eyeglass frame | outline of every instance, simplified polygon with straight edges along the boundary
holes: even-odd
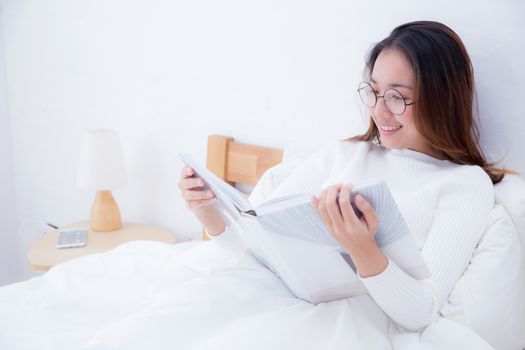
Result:
[[[379,99],[382,98],[386,108],[393,114],[395,115],[399,115],[403,114],[406,110],[407,106],[410,106],[416,103],[418,101],[414,101],[410,103],[407,103],[407,98],[404,97],[402,93],[397,90],[393,88],[387,89],[383,95],[381,96],[377,94],[374,90],[372,86],[369,82],[360,82],[357,91],[359,96],[364,105],[368,107],[373,108],[377,105]],[[404,104],[403,112],[399,113],[393,113],[388,106],[384,97],[387,93],[387,92],[391,90],[399,94],[403,100]],[[360,85],[365,84],[369,86],[374,94],[376,98],[375,97],[375,102],[373,106],[369,106],[369,105],[365,103],[361,97],[360,91],[363,89]]]

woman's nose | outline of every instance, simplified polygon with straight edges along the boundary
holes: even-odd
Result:
[[[389,116],[392,114],[386,106],[384,98],[379,98],[376,103],[375,107],[374,108],[374,114],[377,116],[383,117],[385,116]]]

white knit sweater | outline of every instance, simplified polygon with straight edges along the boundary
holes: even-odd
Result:
[[[488,175],[478,166],[467,166],[436,159],[421,153],[407,149],[399,150],[390,150],[368,142],[357,142],[339,141],[325,147],[310,157],[274,190],[270,198],[293,193],[316,193],[328,186],[339,183],[348,183],[371,177],[385,180],[432,274],[432,279],[419,281],[402,271],[393,261],[389,261],[387,269],[378,275],[362,279],[370,295],[384,312],[397,323],[408,330],[418,330],[428,325],[435,319],[455,284],[467,267],[480,236],[484,220],[494,205],[494,187]]]
[[[488,175],[478,166],[459,165],[448,161],[439,160],[418,152],[407,149],[399,150],[390,150],[368,142],[357,142],[339,141],[326,146],[304,162],[272,192],[269,199],[295,193],[317,193],[325,187],[339,183],[349,183],[371,177],[385,180],[432,274],[432,279],[418,281],[406,273],[390,260],[385,271],[373,277],[361,278],[370,295],[384,312],[399,325],[409,330],[418,330],[430,324],[438,315],[458,279],[464,272],[481,237],[483,221],[494,206],[494,187]],[[227,245],[236,244],[224,233],[221,238]]]

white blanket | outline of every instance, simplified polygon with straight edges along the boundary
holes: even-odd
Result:
[[[456,349],[491,349],[488,345],[470,329],[440,317],[421,333],[404,333],[398,329],[367,295],[315,305],[294,298],[278,278],[247,254],[240,254],[222,245],[220,239],[206,242],[191,242],[172,245],[156,242],[137,241],[128,243],[110,252],[84,257],[56,266],[43,276],[0,288],[0,349],[68,349],[185,349]]]

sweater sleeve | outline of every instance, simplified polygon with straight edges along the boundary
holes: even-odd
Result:
[[[390,260],[386,269],[378,275],[361,279],[377,304],[397,323],[408,330],[416,331],[430,324],[438,315],[439,311],[460,277],[466,269],[480,236],[484,220],[494,205],[494,190],[489,178],[479,167],[465,167],[466,171],[446,182],[440,189],[440,196],[433,222],[422,249],[422,255],[432,275],[431,279],[420,281],[415,279],[406,273]]]

